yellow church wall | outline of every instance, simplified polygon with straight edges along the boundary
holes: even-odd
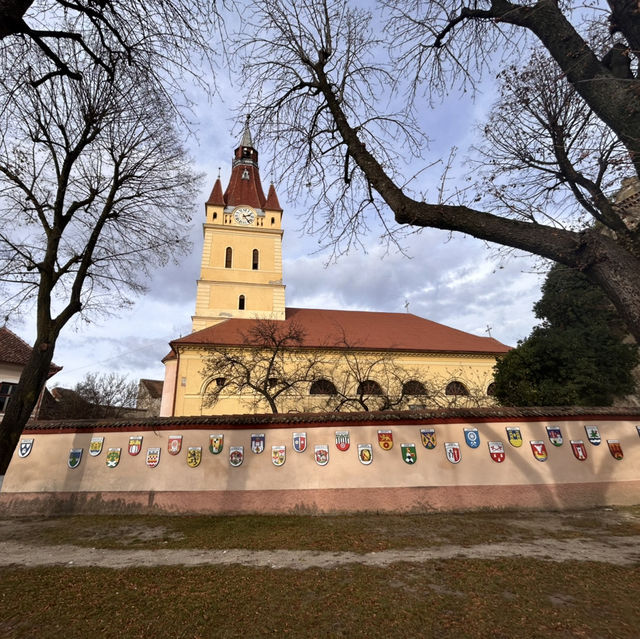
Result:
[[[473,405],[491,405],[495,401],[485,393],[493,378],[493,367],[496,360],[492,356],[449,354],[428,354],[402,353],[392,354],[360,352],[355,355],[361,362],[385,358],[406,371],[415,371],[416,379],[426,384],[431,391],[439,391],[435,401],[425,401],[423,397],[408,398],[405,407],[422,405],[429,406],[454,404],[458,406]],[[203,397],[208,383],[215,379],[215,374],[206,376],[203,369],[207,353],[205,349],[190,348],[181,350],[179,360],[178,386],[175,399],[175,416],[238,414],[249,412],[271,412],[268,404],[263,400],[256,409],[254,396],[247,393],[243,396],[222,396],[214,406],[204,406]],[[324,374],[322,375],[340,387],[345,374],[345,364],[341,354],[334,351],[322,352]],[[296,397],[279,405],[280,412],[318,411],[323,408],[321,396],[310,396],[307,390],[302,398]],[[445,386],[452,381],[461,381],[470,391],[469,397],[444,395]],[[384,387],[383,379],[377,379],[373,378]]]

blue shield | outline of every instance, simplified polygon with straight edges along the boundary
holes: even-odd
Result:
[[[293,447],[295,452],[303,452],[306,450],[307,442],[306,432],[293,432]]]
[[[472,448],[478,448],[480,444],[480,440],[478,430],[477,428],[464,428],[465,441],[468,446]]]

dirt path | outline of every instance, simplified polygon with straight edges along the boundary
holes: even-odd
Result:
[[[602,542],[588,538],[567,540],[547,539],[524,543],[494,543],[465,546],[450,545],[419,549],[393,550],[367,553],[276,550],[264,551],[231,549],[225,550],[117,550],[95,549],[69,545],[32,545],[9,541],[0,543],[0,566],[20,565],[28,567],[62,565],[68,566],[118,568],[182,565],[193,566],[239,565],[280,569],[334,568],[352,564],[383,567],[396,562],[420,563],[432,560],[457,558],[488,559],[526,557],[544,561],[594,561],[620,565],[640,564],[640,536],[630,537],[608,537]]]

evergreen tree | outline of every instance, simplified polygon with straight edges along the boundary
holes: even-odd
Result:
[[[634,393],[635,387],[632,371],[639,361],[636,343],[625,343],[626,330],[615,310],[602,291],[579,272],[561,265],[555,265],[549,272],[542,288],[543,296],[534,306],[535,315],[542,321],[524,341],[502,358],[495,367],[495,394],[500,403],[507,405],[533,406],[568,405],[600,406],[613,404],[614,398]]]

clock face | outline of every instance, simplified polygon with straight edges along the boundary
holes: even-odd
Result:
[[[253,223],[255,219],[255,212],[251,208],[247,207],[237,207],[234,212],[234,217],[235,221],[239,224],[248,225]]]

